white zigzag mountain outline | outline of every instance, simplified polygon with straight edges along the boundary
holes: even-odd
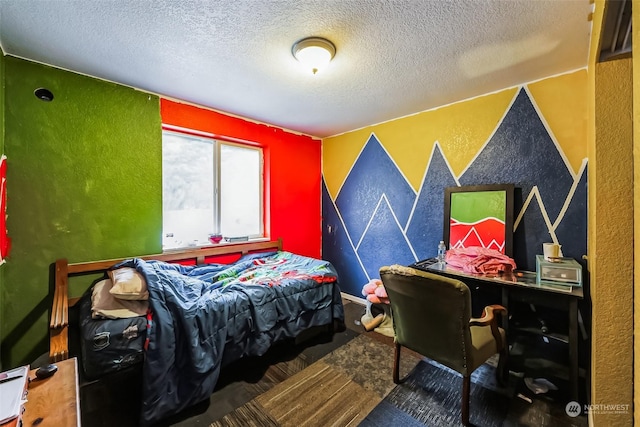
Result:
[[[358,250],[383,201],[388,207],[398,228],[407,244],[416,262],[419,261],[414,248],[406,233],[411,222],[427,176],[436,148],[439,151],[451,176],[455,181],[457,186],[460,186],[459,179],[472,164],[487,145],[509,112],[518,95],[519,90],[493,131],[464,170],[457,177],[453,172],[451,165],[441,148],[438,139],[434,143],[421,182],[406,223],[403,228],[385,193],[381,195],[358,242],[354,244],[352,237],[336,204],[337,199],[344,184],[348,179],[366,147],[371,141],[372,136],[385,153],[410,188],[414,189],[403,172],[381,142],[379,138],[372,132],[350,168],[334,198],[330,198],[334,209],[349,241],[350,245],[367,280],[372,280],[364,266]],[[537,186],[533,186],[515,220],[513,229],[515,233],[534,197],[537,202],[551,238],[554,243],[559,243],[555,232],[570,205],[578,185],[586,169],[588,158],[583,159],[578,173],[573,172],[565,155],[552,132],[540,112],[532,97],[528,96],[539,117],[542,121],[559,154],[573,179],[573,183],[566,197],[562,207],[555,221],[551,221]],[[498,243],[494,241],[490,243]]]
[[[504,248],[504,241],[502,245],[498,243],[494,238],[487,244],[483,241],[480,235],[477,231],[475,227],[471,227],[471,228],[464,237],[453,243],[451,246],[455,248],[461,248],[465,247],[464,243],[471,235],[475,235],[476,239],[481,242],[483,248],[490,248],[494,247],[500,251]],[[458,222],[459,225],[464,223]]]

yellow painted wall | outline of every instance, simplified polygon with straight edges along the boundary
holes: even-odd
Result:
[[[587,155],[586,151],[587,147],[587,121],[588,117],[586,105],[588,96],[587,87],[587,72],[582,72],[567,74],[527,85],[529,91],[532,95],[541,114],[545,119],[550,130],[560,144],[564,153],[572,167],[574,172],[578,172],[583,160]]]
[[[631,378],[633,363],[633,302],[630,297],[633,292],[633,234],[628,231],[633,229],[633,191],[632,96],[631,58],[595,64],[595,148],[590,165],[590,190],[594,195],[595,204],[590,206],[590,211],[595,211],[589,227],[593,232],[590,242],[595,245],[590,252],[592,311],[592,405],[631,404],[633,396]],[[631,412],[623,414],[593,414],[594,425],[621,426],[631,425]]]
[[[633,128],[633,147],[634,169],[634,242],[640,242],[640,55],[635,55],[632,60],[633,96],[633,123],[636,124]],[[634,363],[633,376],[634,416],[635,424],[640,426],[640,339],[634,339]],[[640,283],[640,251],[634,251],[634,326],[634,331],[640,332],[640,292],[636,292],[636,284]],[[640,8],[636,7],[632,11],[633,26],[637,29],[640,24]],[[640,31],[633,31],[632,40],[632,44],[636,46],[640,46]]]
[[[601,35],[604,7],[605,0],[596,0],[594,13],[592,19],[592,29],[587,78],[588,96],[588,114],[587,129],[588,155],[592,162],[592,169],[597,164],[594,158],[595,152],[595,73],[597,56],[599,51],[599,40]],[[590,274],[590,287],[592,288],[596,285],[595,281],[596,277],[596,265],[593,261],[595,257],[597,242],[595,238],[595,209],[589,209],[587,222],[588,226],[588,238],[587,267]],[[596,186],[595,173],[590,173],[588,179],[589,192],[588,195],[588,206],[596,206]],[[591,378],[595,359],[591,355],[591,361],[589,377],[589,385],[592,398],[595,393],[595,385]],[[592,322],[591,338],[593,347],[594,338],[597,332],[597,326]],[[592,295],[592,314],[599,309],[596,305]],[[589,413],[589,424],[593,426],[593,414]]]
[[[627,231],[634,228],[633,219],[634,215],[632,193],[634,188],[632,93],[632,60],[628,59],[601,63],[596,63],[599,50],[598,42],[600,38],[605,1],[597,0],[594,13],[591,50],[588,71],[589,105],[588,149],[590,166],[589,175],[589,236],[588,265],[591,277],[592,316],[591,405],[628,405],[629,409],[618,414],[605,413],[596,407],[589,415],[590,424],[597,426],[631,426],[634,417],[631,411],[633,400],[633,297],[633,235]]]
[[[455,175],[459,176],[489,139],[500,121],[505,116],[519,89],[511,88],[499,92],[479,97],[328,138],[323,140],[323,174],[330,196],[335,200],[342,184],[355,160],[370,136],[373,132],[404,174],[414,189],[419,189],[433,145],[438,142]],[[546,79],[525,86],[554,138],[560,145],[575,174],[579,169],[583,159],[587,157],[587,74],[585,69]]]

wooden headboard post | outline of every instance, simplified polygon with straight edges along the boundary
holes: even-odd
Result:
[[[121,262],[134,257],[69,264],[66,259],[60,259],[55,262],[55,272],[54,291],[50,324],[50,343],[49,358],[52,363],[67,359],[69,355],[68,343],[69,307],[73,306],[80,298],[69,296],[68,278],[73,275],[83,275],[104,272],[114,265]],[[183,251],[167,252],[162,254],[141,256],[137,257],[146,260],[156,260],[168,262],[174,262],[191,260],[198,264],[205,264],[207,257],[235,254],[244,255],[252,252],[279,251],[284,247],[281,237],[277,240],[234,244],[223,244],[218,246],[201,248]]]
[[[57,362],[68,358],[68,263],[67,259],[58,259],[55,264],[55,283],[50,324],[50,358],[51,362]]]

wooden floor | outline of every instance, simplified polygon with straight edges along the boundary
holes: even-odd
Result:
[[[392,353],[393,339],[374,332],[365,332],[360,323],[360,318],[364,313],[364,306],[345,300],[345,321],[347,329],[330,337],[326,335],[318,336],[297,345],[290,343],[276,347],[262,358],[250,358],[239,361],[223,369],[216,390],[209,400],[196,405],[181,413],[162,422],[160,426],[229,425],[229,414],[251,406],[251,402],[271,402],[268,391],[362,334],[386,345]],[[115,376],[95,382],[81,384],[82,426],[116,426],[123,427],[139,425],[138,418],[141,373],[133,371],[120,376]],[[514,397],[509,401],[506,417],[501,426],[588,426],[586,417],[580,416],[573,418],[567,416],[565,410],[567,400],[565,392],[561,390],[536,395],[524,384],[524,373],[521,378],[516,375]],[[251,418],[251,425],[275,425]],[[419,406],[420,401],[410,403]],[[366,422],[361,425],[376,425]],[[517,357],[513,360],[518,363]]]

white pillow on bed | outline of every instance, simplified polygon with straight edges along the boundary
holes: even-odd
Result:
[[[113,286],[111,279],[105,279],[95,284],[92,293],[91,303],[92,311],[92,318],[109,318],[111,319],[136,317],[145,315],[148,308],[148,300],[122,300],[114,297],[110,292]]]
[[[109,277],[113,283],[113,287],[110,292],[114,297],[125,300],[147,300],[149,296],[145,278],[133,268],[128,267],[124,267],[113,270],[109,270],[108,273]]]

